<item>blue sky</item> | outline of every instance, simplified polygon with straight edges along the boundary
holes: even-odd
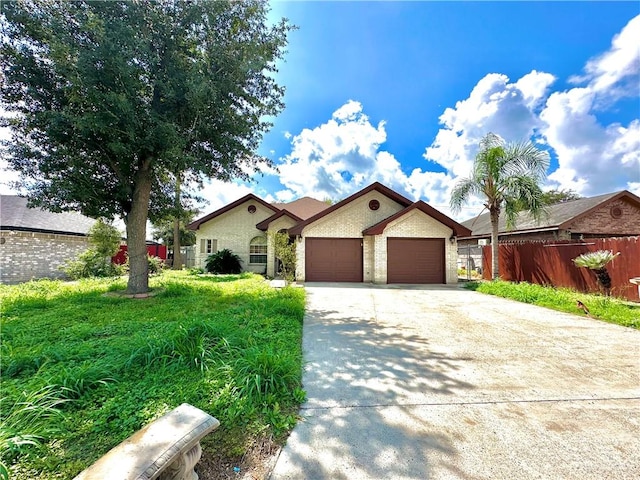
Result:
[[[490,130],[511,142],[530,138],[551,153],[551,166],[546,188],[570,188],[585,196],[627,189],[640,195],[640,4],[636,2],[272,2],[271,19],[286,17],[299,28],[291,33],[286,61],[280,64],[278,82],[286,87],[286,110],[274,120],[274,129],[265,137],[260,153],[272,159],[279,167],[256,177],[254,182],[225,184],[214,180],[200,193],[208,200],[201,207],[207,213],[252,191],[268,201],[287,201],[306,195],[339,200],[377,180],[411,198],[424,200],[448,215],[449,193],[459,178],[468,175],[480,138]],[[477,214],[482,207],[478,198],[453,217],[461,221]]]
[[[544,188],[570,188],[586,196],[624,189],[640,192],[640,3],[628,2],[272,2],[272,18],[285,17],[300,28],[291,34],[286,62],[281,64],[278,79],[286,88],[286,109],[275,121],[273,130],[266,136],[261,151],[279,164],[279,173],[256,178],[256,183],[237,186],[212,185],[205,194],[214,208],[249,191],[269,200],[287,200],[306,195],[339,200],[377,179],[414,199],[421,198],[447,214],[450,189],[468,172],[480,138],[490,130],[511,142],[531,138],[551,153],[550,178]],[[477,214],[481,202],[473,201],[456,218],[465,219]]]

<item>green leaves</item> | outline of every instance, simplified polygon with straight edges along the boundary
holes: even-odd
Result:
[[[620,255],[620,252],[614,253],[608,250],[597,250],[599,251],[585,253],[573,259],[574,264],[578,267],[582,267],[594,270],[602,269],[610,262]]]
[[[4,80],[0,84],[0,109],[3,123],[13,126],[13,135],[6,143],[5,157],[12,168],[22,173],[20,188],[25,190],[34,205],[50,209],[77,210],[91,217],[124,218],[128,228],[129,251],[142,251],[150,198],[152,204],[151,217],[159,218],[174,206],[170,195],[172,176],[180,174],[185,180],[185,188],[198,186],[204,178],[245,178],[271,161],[256,154],[261,139],[272,125],[264,119],[277,115],[283,108],[284,89],[273,79],[277,61],[283,57],[290,25],[284,20],[272,26],[267,23],[268,2],[261,0],[247,0],[240,2],[197,0],[188,2],[124,1],[92,2],[87,1],[53,2],[25,0],[1,3],[0,62]],[[146,289],[144,263],[132,263],[130,290]]]

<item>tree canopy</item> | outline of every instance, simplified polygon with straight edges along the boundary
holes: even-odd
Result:
[[[475,158],[473,168],[469,177],[461,179],[451,192],[450,206],[454,212],[458,212],[471,196],[478,196],[484,199],[484,207],[489,211],[492,225],[492,275],[494,279],[499,277],[498,260],[498,223],[501,212],[505,215],[507,228],[513,228],[518,211],[526,210],[538,221],[545,212],[545,205],[542,198],[543,194],[539,184],[544,180],[549,164],[549,157],[547,152],[540,150],[530,142],[506,143],[495,134],[489,133],[481,140],[480,149]]]
[[[570,189],[553,189],[543,192],[542,198],[544,203],[548,205],[552,205],[560,203],[564,203],[570,201],[576,200],[582,198],[578,193]]]
[[[290,25],[285,19],[274,25],[268,25],[266,0],[177,2],[171,1],[51,2],[20,0],[1,5],[0,64],[4,77],[0,89],[0,105],[7,113],[1,123],[13,127],[3,152],[11,167],[21,173],[21,183],[31,203],[54,211],[77,210],[90,217],[122,217],[126,223],[131,266],[128,290],[137,293],[149,289],[145,243],[147,218],[161,217],[173,205],[176,174],[187,184],[200,184],[204,178],[247,178],[270,161],[255,154],[260,141],[271,125],[268,119],[282,111],[284,88],[275,82],[276,62],[283,57]]]

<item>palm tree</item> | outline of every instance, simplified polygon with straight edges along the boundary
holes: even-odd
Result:
[[[606,265],[618,256],[620,252],[613,254],[613,252],[608,250],[600,250],[583,254],[572,260],[577,267],[584,267],[592,270],[595,274],[598,282],[604,290],[606,295],[610,295],[612,283],[610,276],[607,270]]]
[[[507,229],[513,228],[518,211],[528,211],[537,222],[546,211],[542,191],[539,185],[544,179],[549,165],[549,154],[539,149],[530,142],[506,144],[502,139],[493,133],[489,133],[480,141],[480,150],[476,156],[470,177],[461,179],[452,191],[450,205],[453,212],[457,213],[472,195],[483,196],[485,200],[484,207],[489,211],[492,228],[491,240],[492,250],[492,278],[496,280],[499,276],[498,263],[498,222],[501,213],[504,209]]]

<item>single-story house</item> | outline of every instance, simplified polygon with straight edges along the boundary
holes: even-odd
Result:
[[[548,207],[548,216],[543,216],[539,224],[528,212],[522,212],[517,216],[514,229],[507,230],[504,214],[499,217],[499,241],[550,240],[562,240],[634,236],[640,234],[640,198],[629,191],[625,190],[611,193],[559,203]],[[476,244],[479,239],[491,239],[491,225],[490,214],[486,212],[478,216],[461,223],[473,232],[470,236],[459,238],[460,244]]]
[[[27,199],[14,195],[0,195],[0,283],[17,283],[37,278],[57,278],[65,276],[58,268],[68,260],[72,259],[88,248],[88,233],[95,220],[74,212],[55,213],[38,208],[27,208]]]
[[[198,250],[196,265],[203,265],[208,254],[227,247],[244,259],[244,269],[275,276],[275,258],[266,233],[285,230],[295,242],[297,255],[296,276],[297,281],[317,281],[392,283],[457,283],[457,237],[470,235],[471,231],[422,201],[414,202],[377,182],[333,205],[307,198],[286,204],[270,204],[250,194],[190,224],[189,228],[196,231]],[[313,208],[298,210],[299,205],[313,206],[318,211],[312,212]]]
[[[548,207],[548,215],[542,217],[539,223],[529,214],[525,212],[518,213],[513,230],[507,230],[505,218],[501,213],[499,220],[499,242],[549,241],[562,240],[576,240],[592,238],[604,238],[634,236],[640,235],[640,198],[629,191],[625,190],[611,193],[559,203]],[[472,231],[471,235],[459,238],[460,254],[460,265],[482,266],[480,251],[472,246],[490,244],[492,226],[489,213],[487,212],[461,223]],[[469,259],[466,258],[468,252],[472,252]]]

